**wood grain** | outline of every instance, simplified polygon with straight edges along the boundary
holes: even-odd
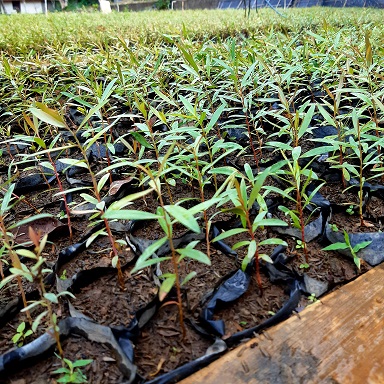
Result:
[[[180,382],[182,384],[193,384],[202,383],[206,384],[267,383],[279,384],[312,383],[329,383],[384,384],[384,265],[381,265],[308,307],[299,316],[295,316],[231,351],[209,366]]]

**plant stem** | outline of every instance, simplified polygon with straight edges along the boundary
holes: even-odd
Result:
[[[0,214],[0,230],[2,234],[4,243],[10,255],[12,262],[13,267],[21,270],[21,264],[18,256],[15,251],[14,251],[5,226],[3,217]],[[28,305],[27,303],[25,291],[22,285],[21,277],[18,275],[16,276],[18,285],[21,295],[24,307],[25,309]],[[32,326],[32,319],[29,310],[25,312],[29,323]],[[0,260],[0,268],[2,280],[4,277],[2,266],[2,262]]]

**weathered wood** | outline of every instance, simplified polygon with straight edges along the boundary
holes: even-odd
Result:
[[[384,383],[384,265],[381,265],[308,307],[298,316],[293,317],[233,350],[209,366],[180,382],[184,384],[269,383],[277,384],[302,383],[334,383],[379,384]]]

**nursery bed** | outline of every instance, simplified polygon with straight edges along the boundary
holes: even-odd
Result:
[[[39,33],[33,46],[25,39],[11,49],[6,43],[0,74],[0,156],[0,256],[0,382],[7,384],[56,383],[61,375],[53,373],[61,364],[56,354],[60,345],[53,337],[52,326],[57,320],[56,339],[60,338],[64,357],[70,361],[93,360],[80,369],[91,383],[111,384],[172,383],[184,379],[239,345],[241,349],[228,353],[240,380],[259,380],[253,361],[238,359],[249,349],[242,344],[256,334],[265,333],[247,346],[265,361],[280,354],[300,361],[292,368],[289,362],[268,371],[271,376],[281,372],[292,382],[303,375],[308,363],[314,383],[317,375],[328,375],[328,361],[349,365],[339,356],[343,349],[354,351],[346,326],[366,309],[367,321],[379,341],[382,336],[374,325],[382,320],[381,283],[383,259],[384,191],[384,107],[382,22],[364,10],[364,16],[351,10],[349,22],[321,16],[309,22],[304,12],[298,21],[294,12],[287,25],[264,9],[263,27],[236,33],[232,13],[218,12],[233,27],[226,33],[207,28],[194,34],[184,25],[152,34],[147,29],[131,40],[110,35],[101,41],[103,26],[94,36],[80,31],[81,17],[74,18],[79,40],[59,40],[61,16]],[[21,297],[24,292],[28,303],[41,300],[30,314],[36,326],[32,335]],[[292,334],[292,344],[301,336],[297,354],[280,336],[279,330]],[[361,328],[362,342],[370,343],[378,358],[382,356]],[[369,291],[377,300],[376,310],[369,307]],[[56,36],[56,44],[46,46],[49,36]],[[372,365],[372,381],[381,370]],[[111,15],[110,21],[118,24],[122,16]],[[251,25],[260,16],[254,15],[244,25]],[[321,348],[309,347],[319,337]],[[326,360],[327,345],[335,348]],[[55,35],[48,32],[56,24]],[[351,317],[342,314],[350,308]]]

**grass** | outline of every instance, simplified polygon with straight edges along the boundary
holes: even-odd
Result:
[[[317,32],[323,29],[325,21],[332,28],[351,28],[360,34],[366,27],[372,30],[377,42],[378,47],[383,47],[382,20],[384,11],[375,9],[340,9],[312,8],[310,9],[291,9],[284,12],[287,17],[283,18],[275,14],[272,10],[262,9],[258,13],[252,12],[249,19],[245,18],[242,11],[225,10],[185,11],[184,12],[166,11],[159,12],[149,11],[134,13],[114,13],[107,15],[96,13],[59,13],[49,14],[48,18],[43,15],[0,15],[0,49],[9,53],[27,53],[32,49],[41,53],[67,47],[72,48],[82,48],[113,47],[117,42],[117,38],[121,37],[134,43],[149,45],[164,41],[164,35],[182,35],[196,41],[215,39],[219,41],[228,37],[241,34],[255,38],[262,38],[266,35],[282,33],[292,35],[303,30]]]

